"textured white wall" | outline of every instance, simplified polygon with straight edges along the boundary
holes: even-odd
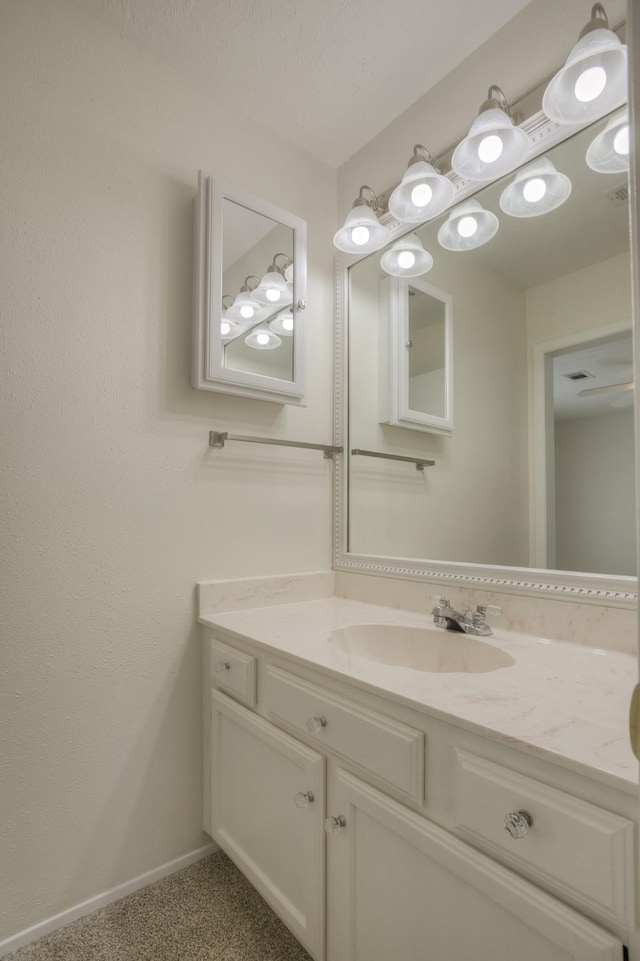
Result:
[[[2,629],[0,819],[0,939],[201,845],[201,767],[200,642],[194,622],[194,583],[200,579],[323,569],[330,566],[331,464],[311,453],[237,445],[216,453],[206,447],[210,427],[322,441],[331,439],[332,377],[331,235],[335,229],[335,174],[328,167],[255,126],[63,0],[2,0],[0,15],[2,346]],[[299,410],[191,390],[189,383],[192,209],[197,167],[307,218],[309,230],[309,407]]]

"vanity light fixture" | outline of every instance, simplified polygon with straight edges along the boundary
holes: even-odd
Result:
[[[271,331],[261,328],[251,331],[245,338],[245,342],[250,348],[261,350],[270,350],[279,347],[282,343],[281,338]]]
[[[227,310],[224,301],[228,299],[233,300],[230,294],[222,296],[222,315],[220,325],[221,340],[225,341],[237,337],[243,330],[245,326],[228,317]]]
[[[245,279],[244,283],[230,308],[226,312],[227,318],[242,323],[256,323],[263,319],[266,312],[256,300],[250,295],[257,285],[251,286],[249,282],[253,280],[260,282],[258,278],[253,275],[249,275]]]
[[[421,143],[413,147],[413,155],[400,183],[393,191],[389,199],[389,211],[399,221],[409,223],[419,223],[436,217],[452,203],[455,193],[454,185],[436,166],[428,150]]]
[[[417,277],[429,271],[433,265],[433,258],[429,252],[425,250],[418,236],[412,232],[394,243],[381,257],[380,266],[388,274],[400,277]]]
[[[378,221],[375,211],[382,209],[377,197],[373,190],[368,185],[363,185],[360,189],[359,194],[345,220],[343,227],[336,232],[333,241],[335,247],[343,252],[351,254],[362,254],[374,252],[385,246],[389,239],[389,230]],[[371,194],[371,199],[367,199],[362,195],[366,191]]]
[[[512,183],[507,186],[500,196],[500,208],[510,216],[521,218],[533,217],[545,214],[562,205],[570,195],[572,187],[570,179],[564,174],[559,172],[548,158],[540,158],[518,170]]]
[[[289,304],[292,300],[291,293],[285,278],[285,268],[281,268],[277,263],[278,257],[284,257],[288,261],[287,268],[291,262],[290,258],[285,253],[278,253],[273,257],[273,261],[259,283],[251,292],[251,297],[263,306],[272,308]]]
[[[488,242],[497,232],[499,225],[497,216],[483,207],[477,200],[466,200],[451,210],[447,220],[442,225],[438,233],[438,241],[443,248],[453,251],[464,251],[479,247]]]
[[[525,131],[515,125],[506,97],[499,87],[493,85],[489,88],[488,95],[470,129],[468,134],[454,150],[451,160],[452,168],[459,176],[468,180],[480,182],[493,180],[509,172],[522,163],[530,149],[530,141]]]
[[[591,143],[586,154],[587,165],[594,171],[602,173],[621,173],[629,170],[630,137],[629,126],[628,108],[626,108],[610,118],[604,129]]]
[[[291,307],[279,313],[274,319],[269,322],[270,329],[275,333],[282,336],[293,336],[294,322],[293,311]]]
[[[592,8],[590,21],[583,29],[565,64],[549,83],[543,95],[542,108],[548,118],[560,124],[571,124],[594,121],[614,109],[621,106],[627,99],[627,49],[609,27],[607,15],[602,4],[596,3]]]

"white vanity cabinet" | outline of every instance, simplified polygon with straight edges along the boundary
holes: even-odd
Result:
[[[634,827],[630,819],[592,802],[540,781],[541,762],[367,691],[358,690],[326,674],[247,645],[221,641],[208,632],[205,636],[205,782],[205,826],[317,961],[597,961],[638,961],[633,886]],[[504,832],[504,814],[524,810],[531,806],[530,838],[513,840]],[[237,649],[238,660],[225,656],[224,662],[240,667],[234,682],[231,669],[219,669],[221,643]],[[255,687],[247,687],[241,675],[255,671]]]

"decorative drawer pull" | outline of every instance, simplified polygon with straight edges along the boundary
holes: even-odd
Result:
[[[511,837],[515,839],[519,839],[525,837],[533,825],[533,818],[527,811],[522,810],[509,813],[504,819],[504,827]]]
[[[346,820],[342,814],[335,817],[330,817],[325,820],[324,829],[327,834],[336,834],[346,826]]]
[[[230,663],[222,661],[217,661],[214,666],[214,671],[217,673],[222,673],[226,671],[229,671],[231,667]]]
[[[309,733],[314,734],[318,733],[327,726],[327,718],[320,716],[310,717],[306,722],[306,727]]]
[[[296,793],[295,798],[295,803],[297,807],[301,809],[307,807],[314,802],[314,794],[310,791],[305,792],[300,792]]]

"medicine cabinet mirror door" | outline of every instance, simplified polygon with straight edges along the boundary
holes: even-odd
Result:
[[[452,348],[452,302],[448,295],[422,280],[391,277],[381,280],[381,341],[387,339],[387,349],[380,352],[380,377],[381,423],[435,434],[451,434],[453,425],[452,412],[452,381],[453,371]]]
[[[226,187],[199,173],[195,210],[194,277],[194,324],[192,387],[283,403],[304,405],[304,315],[306,291],[306,222],[288,212],[239,190]]]

